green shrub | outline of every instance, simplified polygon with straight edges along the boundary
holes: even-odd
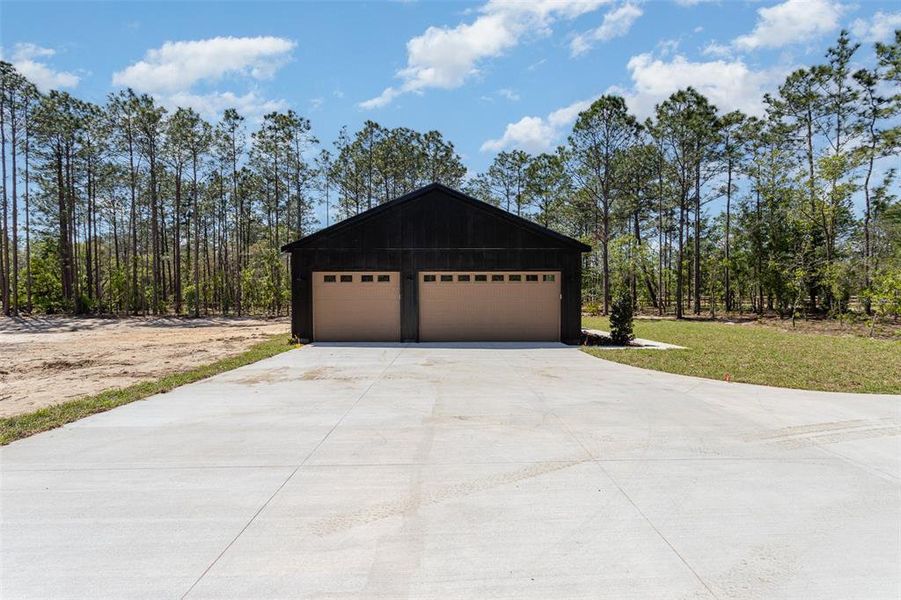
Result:
[[[584,313],[593,316],[597,316],[602,314],[602,306],[597,302],[592,301],[584,304],[582,309]]]
[[[610,322],[611,338],[615,344],[622,345],[626,345],[634,339],[633,328],[633,310],[631,296],[626,292],[618,294],[611,307]]]

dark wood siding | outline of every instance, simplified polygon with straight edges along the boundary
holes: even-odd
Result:
[[[471,202],[465,202],[439,189],[435,189],[414,200],[382,212],[363,222],[318,235],[308,244],[291,248],[292,298],[292,333],[297,339],[310,341],[312,329],[312,296],[311,275],[313,271],[372,270],[401,272],[401,332],[403,341],[418,341],[417,272],[428,270],[523,270],[558,270],[562,272],[561,342],[578,343],[580,337],[581,289],[581,250],[577,247],[521,225],[491,209],[484,209]]]

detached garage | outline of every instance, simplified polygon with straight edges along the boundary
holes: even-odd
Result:
[[[581,253],[590,251],[588,246],[440,184],[432,184],[284,246],[282,250],[291,254],[292,298],[292,336],[302,341],[377,341],[408,342],[451,341],[559,341],[576,345],[580,337]]]

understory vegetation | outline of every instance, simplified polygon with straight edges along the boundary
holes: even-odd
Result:
[[[33,412],[0,419],[0,447],[16,440],[63,426],[67,423],[157,394],[259,361],[300,346],[292,343],[288,335],[277,335],[257,344],[242,353],[185,371],[171,374],[156,380],[145,381],[127,387],[108,390],[95,395],[80,398],[37,410]]]
[[[423,132],[366,121],[354,134],[344,129],[330,147],[320,143],[309,120],[291,110],[270,113],[253,125],[231,108],[211,123],[190,108],[164,108],[153,97],[122,89],[98,105],[55,90],[41,93],[8,63],[0,62],[0,133],[3,187],[0,232],[0,297],[4,313],[55,312],[139,314],[282,314],[288,309],[289,279],[280,245],[432,182],[440,182],[593,245],[583,264],[583,293],[589,312],[608,315],[613,298],[625,289],[635,309],[674,316],[749,312],[795,318],[811,315],[841,316],[851,311],[869,315],[873,325],[901,314],[901,220],[896,173],[901,142],[901,32],[889,43],[863,49],[844,31],[820,63],[796,70],[763,99],[760,113],[724,112],[693,87],[676,91],[641,122],[621,96],[601,95],[580,113],[564,145],[535,155],[513,148],[500,152],[485,173],[468,173],[453,144],[436,131]]]
[[[754,323],[731,323],[711,321],[642,318],[634,321],[635,337],[684,346],[684,350],[615,350],[584,347],[584,351],[600,358],[639,367],[705,378],[792,388],[826,391],[897,394],[901,393],[901,339],[873,339],[866,336],[794,332]],[[608,330],[609,320],[602,317],[583,317],[583,327]]]

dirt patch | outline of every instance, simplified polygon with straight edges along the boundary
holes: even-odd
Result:
[[[38,318],[0,318],[0,417],[7,417],[84,396],[185,370],[239,353],[274,334],[289,333],[289,319],[217,318],[188,319],[180,318],[101,318],[42,317]]]

